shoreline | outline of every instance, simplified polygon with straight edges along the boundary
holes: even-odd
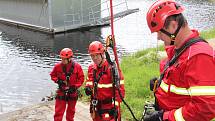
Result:
[[[47,102],[43,102],[33,105],[29,106],[13,111],[6,113],[1,114],[0,117],[0,121],[53,121],[54,109],[54,105],[55,101],[45,101]],[[90,121],[91,119],[89,112],[89,105],[86,104],[79,101],[78,101],[76,105],[76,111],[74,120],[77,121]],[[64,118],[63,121],[66,121],[65,116],[64,114]]]
[[[20,109],[13,111],[1,114],[0,115],[0,121],[53,121],[54,109],[54,102],[56,101],[52,100],[54,101],[47,101],[32,105],[24,107]],[[84,103],[80,101],[78,101],[76,105],[76,108],[75,121],[91,121],[91,118],[89,112],[89,104]],[[211,46],[215,49],[215,38],[213,39],[209,39],[208,41]],[[62,121],[65,121],[65,116],[64,114],[64,120]]]

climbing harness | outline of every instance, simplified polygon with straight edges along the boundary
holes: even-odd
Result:
[[[66,101],[73,100],[77,100],[78,98],[78,96],[74,97],[71,97],[68,95],[76,92],[78,92],[78,95],[80,95],[80,91],[79,93],[78,91],[74,86],[70,86],[69,83],[70,77],[74,70],[75,63],[74,61],[70,62],[72,63],[71,67],[68,73],[67,74],[67,70],[66,67],[62,65],[62,69],[66,77],[66,81],[65,85],[66,85],[64,89],[62,86],[59,86],[59,88],[63,93],[64,95],[63,96],[57,95],[56,94],[56,99],[64,100]]]
[[[90,107],[91,110],[90,111],[92,119],[95,119],[95,111],[97,110],[96,107],[98,104],[97,92],[98,84],[100,80],[100,78],[101,78],[103,74],[104,74],[106,73],[102,70],[98,75],[98,77],[96,77],[96,71],[94,68],[93,73],[93,77],[94,81],[93,88],[93,96],[91,102],[91,107],[90,105],[91,109]]]
[[[176,50],[174,55],[171,60],[167,62],[162,73],[161,72],[160,78],[156,81],[155,81],[153,90],[155,93],[158,87],[159,87],[161,83],[163,78],[164,78],[165,73],[169,67],[171,67],[178,59],[183,52],[185,52],[186,49],[192,45],[198,42],[206,42],[206,43],[208,42],[203,39],[199,37],[197,38],[193,38],[190,40],[180,48]]]

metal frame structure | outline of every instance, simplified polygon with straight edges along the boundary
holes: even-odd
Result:
[[[80,1],[74,0],[37,0],[39,1],[31,0],[26,1],[20,0],[0,0],[0,22],[8,24],[35,30],[53,34],[61,33],[66,32],[77,29],[86,28],[109,25],[110,23],[110,9],[109,0],[78,0]],[[117,10],[114,15],[114,19],[118,19],[127,15],[138,11],[140,9],[128,9],[128,5],[126,0],[119,0],[113,4],[113,8]]]

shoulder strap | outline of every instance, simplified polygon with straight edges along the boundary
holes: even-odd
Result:
[[[72,63],[71,67],[68,73],[67,74],[67,70],[65,66],[62,66],[62,69],[66,76],[66,80],[69,80],[70,76],[73,72],[74,70],[75,62],[74,61],[70,62]]]
[[[98,98],[97,97],[97,90],[98,84],[100,80],[100,79],[102,76],[102,74],[103,76],[106,72],[105,73],[103,69],[99,74],[97,79],[96,74],[96,69],[93,69],[93,73],[94,85],[93,91],[94,93],[94,99]]]
[[[74,69],[75,63],[76,62],[72,61],[72,65],[67,76],[69,76],[73,73]]]
[[[197,38],[193,38],[182,46],[182,47],[176,50],[175,54],[171,60],[169,62],[169,66],[172,66],[177,60],[184,51],[189,47],[194,44],[198,42],[206,42],[206,43],[208,42],[203,39],[204,38],[199,37]]]
[[[170,67],[176,62],[183,52],[185,52],[186,49],[192,45],[198,42],[206,42],[206,43],[208,42],[203,39],[204,38],[199,37],[197,38],[193,38],[185,44],[180,48],[177,50],[176,51],[174,55],[170,61],[166,63],[166,64],[163,71],[160,76],[159,80],[158,81],[159,84],[158,84],[160,87],[161,82],[164,77],[164,75],[167,69]]]

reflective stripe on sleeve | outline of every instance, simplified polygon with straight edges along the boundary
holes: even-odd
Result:
[[[105,113],[105,118],[109,118],[110,117],[108,113]]]
[[[86,81],[86,86],[92,86],[94,84],[90,81],[88,81],[87,83]]]
[[[161,88],[166,92],[168,92],[168,85],[166,83],[165,84],[163,80],[160,85]]]
[[[190,91],[191,95],[195,96],[204,95],[215,95],[215,86],[196,86],[194,87],[190,87],[188,90]]]
[[[120,85],[124,84],[124,80],[120,80]]]
[[[182,112],[182,108],[177,109],[174,113],[174,116],[176,121],[185,121],[185,119],[183,117]]]
[[[115,101],[115,105],[118,106],[119,106],[119,102],[117,101]],[[112,103],[114,106],[114,101]]]
[[[190,95],[187,89],[185,88],[181,88],[174,86],[176,85],[171,85],[170,88],[171,92],[181,95]]]
[[[174,85],[170,85],[167,84],[163,81],[162,81],[160,86],[167,94],[168,90],[169,85],[170,86],[170,92],[181,95],[185,95],[196,96],[213,95],[215,95],[215,86],[195,86],[188,88],[184,88],[178,87]]]
[[[109,88],[114,87],[112,85],[114,84],[110,83],[108,84],[98,84],[98,88]],[[120,85],[124,85],[124,80],[120,80]]]
[[[112,83],[110,84],[98,84],[98,88],[108,88],[112,87]]]

